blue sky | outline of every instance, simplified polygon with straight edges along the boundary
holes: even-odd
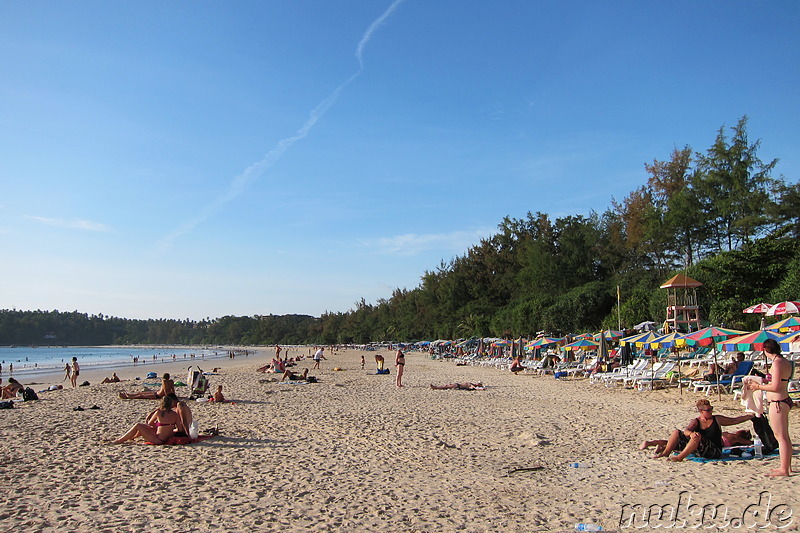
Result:
[[[781,158],[775,173],[794,183],[798,177],[800,6],[797,2],[695,1],[656,2],[409,0],[289,0],[169,2],[35,1],[0,3],[0,308],[77,311],[135,318],[184,318],[347,311],[362,297],[371,302],[390,297],[394,287],[415,288],[423,274],[494,232],[503,217],[542,211],[556,217],[602,211],[646,181],[643,163],[668,158],[674,146],[706,151],[720,126],[729,127],[747,113],[751,140],[762,139],[761,159]]]

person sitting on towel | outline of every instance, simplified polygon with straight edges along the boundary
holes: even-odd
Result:
[[[721,426],[727,426],[739,424],[753,419],[755,415],[751,413],[738,417],[733,418],[722,415],[713,415],[713,409],[708,399],[702,398],[695,403],[699,416],[691,421],[683,432],[677,429],[672,432],[668,440],[662,440],[644,441],[639,448],[643,450],[651,446],[656,446],[654,458],[666,457],[670,460],[680,462],[692,453],[707,459],[718,459],[722,453],[723,443]],[[677,456],[671,457],[672,451],[680,451]]]

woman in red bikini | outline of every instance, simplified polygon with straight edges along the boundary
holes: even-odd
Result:
[[[173,410],[174,405],[174,401],[171,396],[166,396],[161,399],[160,408],[149,417],[147,423],[137,423],[125,434],[111,443],[113,444],[119,444],[135,438],[141,436],[148,442],[152,444],[166,444],[169,439],[174,435],[181,422],[180,415]]]
[[[791,378],[792,367],[790,362],[782,356],[779,344],[773,339],[764,340],[763,348],[764,354],[770,361],[770,371],[768,375],[770,379],[761,383],[749,382],[749,389],[756,391],[760,390],[767,392],[766,397],[768,402],[769,420],[779,446],[780,468],[772,470],[765,475],[770,476],[791,476],[791,467],[792,445],[789,435],[788,426],[788,416],[793,403],[788,394],[788,383]]]

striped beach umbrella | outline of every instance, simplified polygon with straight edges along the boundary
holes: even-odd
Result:
[[[763,350],[763,343],[768,339],[779,341],[783,336],[775,332],[765,330],[761,330],[752,333],[748,333],[744,335],[728,339],[718,344],[718,349],[726,351],[732,351]]]
[[[787,352],[800,352],[800,331],[796,331],[784,336],[778,341],[781,349]]]
[[[643,347],[644,345],[653,341],[659,337],[659,335],[652,331],[645,332],[622,338],[619,341],[621,345],[632,344],[638,347]]]
[[[746,308],[741,312],[748,314],[757,314],[766,313],[772,306],[772,304],[764,303],[757,303]]]
[[[555,344],[564,340],[563,338],[540,337],[531,341],[527,343],[526,348],[530,349],[546,347]]]
[[[775,331],[793,331],[800,330],[800,318],[796,317],[789,317],[779,321],[765,328],[766,330]]]
[[[599,343],[589,339],[580,339],[572,343],[566,345],[561,348],[567,351],[575,349],[591,350],[595,350],[599,347]]]
[[[800,313],[800,302],[794,301],[785,301],[774,305],[767,310],[766,313],[767,316],[794,314]]]
[[[677,344],[684,338],[684,334],[677,332],[673,332],[656,338],[648,343],[649,347],[653,349],[667,348],[671,348]]]

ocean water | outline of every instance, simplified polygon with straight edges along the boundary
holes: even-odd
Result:
[[[202,349],[178,347],[0,347],[0,360],[3,376],[9,375],[10,364],[13,364],[14,376],[45,374],[63,370],[66,364],[76,357],[81,368],[90,369],[98,369],[116,367],[134,366],[134,358],[138,357],[137,365],[146,367],[154,363],[186,360],[189,365],[204,360],[228,357],[228,351],[223,348],[206,348]]]

